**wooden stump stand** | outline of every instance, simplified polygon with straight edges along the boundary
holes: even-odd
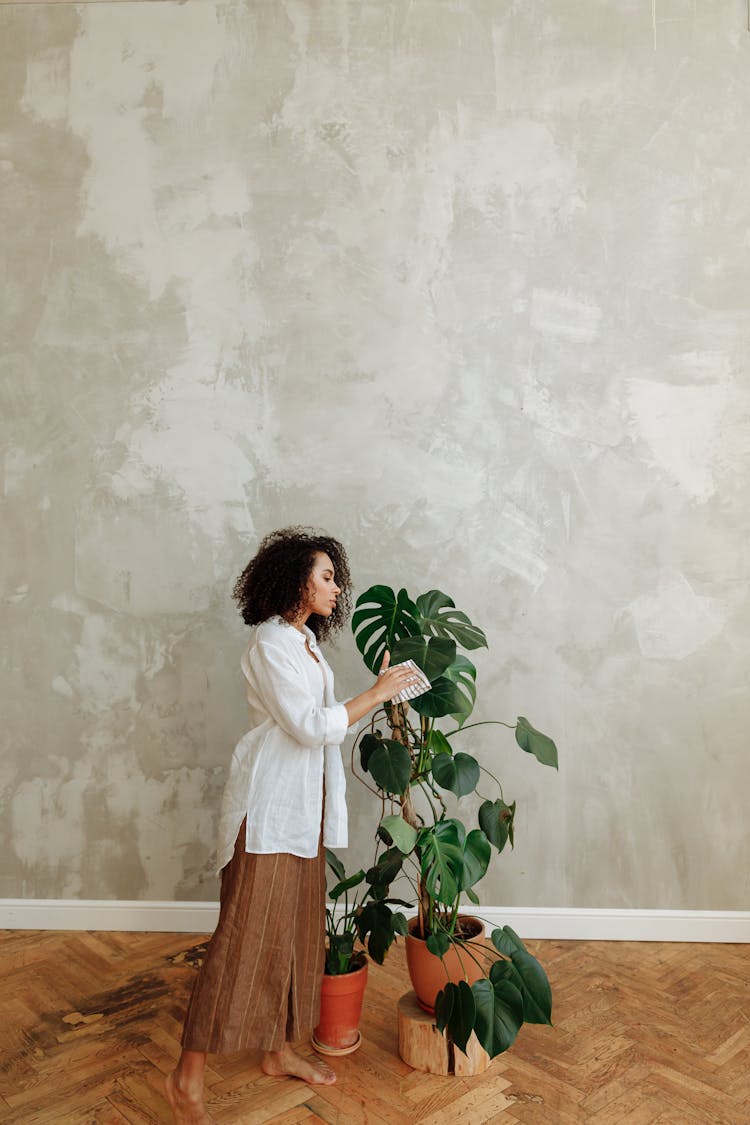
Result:
[[[414,1069],[440,1075],[472,1076],[484,1073],[491,1061],[473,1032],[467,1046],[465,1054],[456,1048],[445,1032],[439,1032],[435,1026],[434,1017],[421,1008],[412,990],[401,996],[398,1002],[399,1053],[403,1061]]]

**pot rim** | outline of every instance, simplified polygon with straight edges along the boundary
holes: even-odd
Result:
[[[452,944],[466,944],[485,938],[485,923],[475,915],[459,913],[458,919],[464,922],[469,922],[474,924],[478,927],[477,932],[470,937],[465,937],[457,936],[452,939]],[[418,924],[418,915],[408,920],[408,932],[407,937],[415,941],[426,943],[427,938],[423,938],[413,932]]]
[[[352,956],[349,969],[344,973],[329,973],[324,969],[323,975],[328,978],[340,978],[351,977],[367,969],[368,963],[368,958],[365,950],[360,950]]]

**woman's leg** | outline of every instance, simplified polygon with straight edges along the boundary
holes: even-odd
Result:
[[[298,1054],[291,1045],[307,1035],[319,1018],[320,989],[324,960],[325,910],[326,883],[325,859],[321,829],[321,839],[317,859],[300,861],[299,880],[295,894],[294,945],[292,960],[292,980],[289,993],[285,1037],[278,1050],[264,1050],[261,1067],[265,1073],[274,1076],[293,1076],[313,1085],[330,1085],[336,1082],[336,1074],[330,1066],[317,1056],[310,1058]]]
[[[204,1074],[206,1063],[206,1053],[183,1049],[175,1070],[168,1075],[165,1081],[166,1095],[174,1116],[175,1125],[212,1125],[213,1120],[206,1112],[204,1102]]]
[[[204,1104],[204,1086],[203,1079],[206,1063],[206,1054],[202,1052],[183,1050],[176,1067],[165,1079],[166,1094],[177,1125],[211,1125],[212,1120],[206,1112]],[[329,1065],[321,1059],[304,1057],[296,1053],[291,1044],[285,1042],[281,1050],[277,1052],[265,1051],[260,1065],[265,1074],[273,1077],[294,1076],[312,1085],[318,1084],[329,1085],[336,1082],[336,1074]]]
[[[312,1084],[332,1084],[337,1079],[333,1070],[321,1060],[302,1057],[290,1045],[302,1037],[317,1020],[325,917],[325,867],[322,847],[316,860],[303,860],[287,854],[246,855],[241,828],[232,860],[222,872],[220,920],[194,986],[183,1033],[183,1049],[177,1066],[167,1080],[167,1095],[178,1125],[206,1125],[211,1121],[203,1105],[203,1081],[207,1052],[228,1053],[258,1045],[264,1050],[262,1069],[271,1076],[294,1076]],[[290,989],[290,972],[295,983]]]
[[[213,1125],[213,1120],[205,1109],[204,1096],[204,1076],[208,1051],[186,1047],[184,1041],[194,1008],[197,980],[195,981],[183,1032],[183,1044],[180,1056],[175,1068],[165,1079],[165,1091],[176,1125]],[[214,944],[227,912],[231,907],[232,892],[236,885],[236,880],[231,878],[232,868],[239,854],[244,853],[241,843],[244,827],[244,820],[237,838],[234,860],[221,871],[220,917],[217,928],[209,945],[198,973],[198,978],[207,969],[216,951]]]
[[[297,1077],[310,1084],[330,1085],[336,1082],[336,1074],[328,1064],[319,1058],[307,1058],[296,1053],[290,1043],[285,1042],[281,1050],[277,1052],[265,1051],[260,1065],[264,1073],[274,1077],[289,1076]]]

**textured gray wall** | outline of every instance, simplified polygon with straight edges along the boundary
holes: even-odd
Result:
[[[520,803],[516,851],[483,886],[487,904],[745,909],[748,904],[748,544],[750,400],[748,377],[750,40],[744,3],[671,0],[652,0],[396,0],[5,7],[0,10],[2,227],[7,259],[3,312],[3,725],[1,896],[213,899],[212,838],[225,766],[245,719],[238,661],[244,633],[228,593],[260,534],[287,522],[321,523],[349,544],[358,591],[374,580],[447,591],[488,630],[492,648],[479,656],[480,717],[527,715],[559,740],[561,773],[544,770],[494,732],[465,737]],[[374,810],[352,782],[353,863],[367,858]],[[369,682],[347,635],[332,653],[342,695]]]

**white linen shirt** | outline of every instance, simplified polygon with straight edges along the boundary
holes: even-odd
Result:
[[[250,729],[238,742],[231,760],[221,808],[217,852],[218,871],[230,861],[242,820],[246,818],[245,851],[263,854],[284,852],[308,859],[317,856],[323,812],[323,782],[325,777],[323,844],[329,847],[346,847],[348,842],[344,771],[339,747],[350,724],[345,706],[334,701],[332,672],[308,626],[301,632],[279,617],[272,617],[255,628],[241,661],[250,713]],[[305,648],[305,640],[320,663],[315,663]]]

